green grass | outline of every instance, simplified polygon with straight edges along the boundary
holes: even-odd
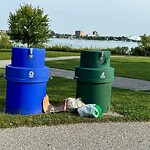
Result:
[[[64,52],[50,51],[46,51],[46,56],[47,58],[54,57],[68,56],[79,56],[80,54],[79,53],[71,52]]]
[[[125,116],[122,118],[104,116],[100,119],[92,118],[83,118],[79,117],[76,113],[59,113],[47,114],[31,115],[27,116],[15,115],[6,114],[3,112],[5,106],[6,82],[4,78],[5,77],[0,77],[0,113],[0,128],[14,127],[23,126],[32,126],[51,125],[55,125],[73,123],[78,123],[85,122],[83,123],[100,122],[121,121],[149,121],[150,119],[150,95],[145,92],[136,92],[132,91],[113,88],[112,91],[111,110],[119,113]],[[70,97],[75,97],[75,90],[76,84],[74,80],[67,79],[61,78],[54,78],[48,82],[47,89],[47,94],[48,94],[50,98],[50,102],[54,105],[58,103],[65,98]]]
[[[117,111],[120,114],[124,115],[126,120],[131,121],[146,121],[144,120],[150,121],[150,91],[137,92],[128,90],[119,89],[113,88],[112,101],[112,103],[111,103],[116,113]]]
[[[6,60],[11,59],[11,51],[1,51],[0,49],[0,60]]]
[[[115,76],[125,77],[138,79],[149,80],[150,80],[150,58],[148,57],[136,57],[126,56],[124,57],[112,57],[111,60],[111,67],[115,68]],[[75,70],[75,66],[76,66],[80,64],[79,59],[73,59],[71,60],[64,60],[56,61],[46,62],[46,65],[52,68],[58,68],[62,69]]]
[[[5,69],[1,68],[0,69],[0,74],[4,74],[5,73]]]
[[[79,65],[80,61],[79,63],[79,59],[72,59],[70,60],[64,60],[50,61],[46,61],[45,65],[50,67],[51,68],[67,69],[68,70],[75,70],[75,66]]]
[[[115,68],[115,75],[117,76],[133,78],[141,79],[146,80],[150,80],[150,57],[119,57],[115,58],[111,58],[111,66]]]

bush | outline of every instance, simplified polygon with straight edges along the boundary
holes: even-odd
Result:
[[[150,56],[150,46],[149,48],[145,48],[144,52],[145,50],[145,56]]]
[[[68,46],[54,45],[56,46],[51,46],[46,48],[47,51],[55,51],[68,52],[78,52],[76,53],[82,52],[80,51],[84,49],[80,49],[72,48]]]
[[[136,56],[150,56],[150,48],[134,47],[136,48],[131,48],[131,55]]]
[[[141,47],[134,47],[136,48],[131,48],[131,55],[138,56],[144,56],[144,52]]]
[[[117,48],[113,48],[111,51],[112,54],[127,55],[129,52],[129,51],[128,47],[115,47]]]
[[[49,51],[54,51],[69,52],[75,52],[79,53],[83,50],[95,50],[95,49],[89,48],[72,48],[68,46],[54,45],[56,46],[47,47],[46,50]],[[112,48],[102,49],[101,50],[105,50],[111,51],[112,54],[125,55],[129,53],[129,51],[128,47],[115,47],[117,48]],[[98,49],[96,50],[100,50],[101,49]]]
[[[113,48],[109,48],[105,49],[102,50],[107,50],[111,51],[111,54],[124,55],[125,55],[129,54],[129,50],[128,47],[117,47]]]
[[[12,43],[9,41],[9,36],[8,38],[7,34],[1,34],[0,37],[0,49],[10,49],[12,47]]]

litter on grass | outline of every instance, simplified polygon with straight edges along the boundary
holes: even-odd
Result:
[[[77,110],[78,114],[82,117],[86,117],[101,118],[102,116],[102,111],[100,107],[98,105],[94,104],[87,104],[87,105],[79,107]]]
[[[45,113],[49,113],[66,112],[74,112],[76,109],[78,113],[81,117],[93,117],[98,118],[102,117],[102,111],[100,107],[98,105],[94,104],[87,104],[83,103],[81,98],[72,98],[70,97],[63,100],[55,106],[54,106],[49,102],[49,98],[47,94],[43,101],[43,112]]]

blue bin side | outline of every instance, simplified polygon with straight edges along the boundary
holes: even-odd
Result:
[[[42,82],[37,84],[38,83],[24,83],[9,81],[7,81],[7,85],[6,102],[6,111],[4,112],[11,114],[19,114],[24,115],[37,114],[42,113],[42,102],[44,98],[46,95],[46,82]]]
[[[11,65],[17,67],[35,68],[40,68],[44,67],[45,63],[45,51],[44,49],[32,48],[34,49],[26,48],[13,47],[12,50],[12,52]]]
[[[13,49],[12,47],[12,59],[11,64],[6,66],[6,78],[7,82],[6,95],[6,113],[15,114],[27,115],[34,114],[38,114],[42,112],[42,102],[44,98],[46,95],[46,87],[50,74],[50,68],[46,67],[45,64],[45,51],[44,49],[40,49],[34,48],[33,49],[27,48],[18,48],[14,47]]]
[[[6,113],[15,114],[27,115],[32,114],[37,114],[42,113],[42,102],[44,98],[46,95],[46,85],[50,75],[50,70],[48,67],[38,68],[31,68],[15,67],[7,64],[6,69],[7,91],[6,94]]]

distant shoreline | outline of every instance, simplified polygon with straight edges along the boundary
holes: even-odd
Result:
[[[120,41],[106,40],[102,40],[82,39],[81,38],[79,39],[62,38],[50,38],[47,44],[48,46],[52,46],[56,45],[61,46],[68,46],[72,48],[107,48],[124,47],[128,47],[129,49],[133,47],[137,47],[139,43],[140,42],[124,41]]]

